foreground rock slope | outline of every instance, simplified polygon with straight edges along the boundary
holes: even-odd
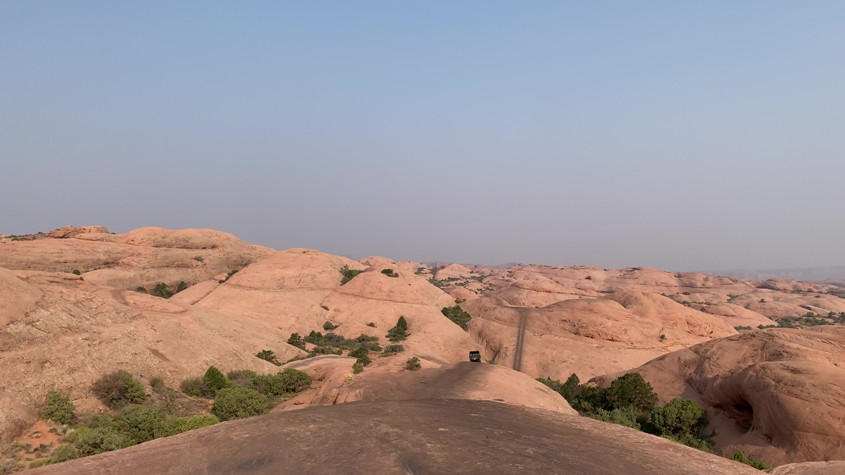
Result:
[[[295,473],[451,473],[455,474],[548,473],[754,474],[760,472],[744,465],[629,429],[576,416],[485,401],[449,400],[418,400],[413,401],[361,402],[273,414],[221,424],[130,448],[35,470],[32,474],[140,474],[239,473],[262,474]]]

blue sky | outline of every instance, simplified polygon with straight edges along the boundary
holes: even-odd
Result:
[[[142,226],[217,228],[274,248],[308,247],[358,258],[373,254],[402,259],[495,263],[512,261],[609,266],[645,265],[677,270],[804,267],[845,264],[842,242],[845,227],[845,3],[837,1],[585,2],[115,2],[6,1],[0,4],[0,233],[34,232],[69,224],[104,224],[118,233]]]

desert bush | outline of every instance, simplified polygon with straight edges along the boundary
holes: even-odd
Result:
[[[216,424],[221,421],[215,416],[210,414],[201,414],[187,417],[170,416],[161,421],[155,434],[156,438],[171,436],[184,432]]]
[[[382,355],[385,356],[390,356],[404,351],[404,346],[399,344],[395,344],[397,345],[389,345],[385,347]]]
[[[139,286],[135,288],[135,291],[141,293],[147,293],[147,289],[143,286]]]
[[[703,432],[708,423],[708,414],[705,408],[695,400],[675,398],[662,407],[654,407],[651,412],[650,425],[660,436],[670,436],[683,444],[688,445],[695,439],[705,440]]]
[[[213,366],[210,366],[207,370],[203,377],[203,382],[208,390],[215,393],[224,388],[228,387],[229,383],[225,376],[220,370]]]
[[[369,354],[369,350],[365,347],[359,347],[349,352],[349,356],[351,357],[358,358],[365,357]]]
[[[607,409],[621,408],[627,406],[632,406],[642,411],[650,411],[658,404],[658,399],[651,385],[643,379],[639,373],[627,373],[613,381],[605,393],[605,397],[608,405]]]
[[[184,281],[179,281],[176,286],[174,294],[185,290],[190,286]]]
[[[223,279],[219,280],[218,283],[221,284],[222,284],[229,280],[232,276],[238,272],[238,270],[230,270]]]
[[[373,322],[368,322],[366,325],[369,327],[376,328],[376,324]]]
[[[155,286],[152,292],[152,295],[163,298],[167,299],[173,296],[175,294],[171,291],[170,291],[165,283],[159,282]]]
[[[733,454],[731,459],[761,470],[766,470],[770,468],[768,465],[761,461],[754,460],[749,458],[744,452],[740,451]]]
[[[312,378],[307,373],[293,368],[288,368],[277,375],[283,385],[285,392],[292,393],[299,392],[311,386]]]
[[[47,420],[51,420],[57,424],[64,425],[70,425],[74,424],[76,420],[75,407],[66,394],[55,391],[49,391],[47,395],[44,407],[42,411],[42,417]]]
[[[62,445],[58,447],[54,450],[50,459],[51,463],[59,463],[75,459],[80,456],[79,452],[74,445],[70,444]]]
[[[409,371],[416,371],[420,369],[421,369],[421,364],[419,358],[415,357],[412,357],[406,361],[404,368],[405,369]]]
[[[609,411],[601,408],[591,413],[590,417],[595,419],[628,427],[638,430],[641,430],[641,426],[638,420],[641,416],[638,410],[631,406],[626,406],[621,408],[616,408]]]
[[[112,421],[111,428],[121,433],[134,445],[154,439],[159,428],[161,421],[160,411],[158,407],[145,405],[132,404],[124,407],[116,418]]]
[[[309,352],[309,356],[324,355],[342,355],[343,351],[341,349],[329,346],[316,346]]]
[[[102,401],[109,408],[117,409],[129,404],[133,404],[142,403],[146,396],[143,388],[140,383],[125,370],[120,370],[105,375],[100,378],[93,384],[92,391],[96,397]]]
[[[540,377],[542,378],[537,378],[537,381],[547,386],[556,392],[560,392],[562,387],[562,383],[558,380],[553,379],[550,377],[544,378]]]
[[[353,371],[353,374],[358,374],[364,371],[364,366],[360,361],[356,361],[353,365],[352,367]]]
[[[72,274],[77,275],[77,276],[81,275],[81,271],[78,269],[74,269],[72,272]]]
[[[331,321],[325,321],[323,325],[323,329],[329,331],[338,328],[339,325],[336,325],[330,322]]]
[[[468,331],[468,324],[471,319],[471,317],[467,312],[463,311],[459,305],[456,305],[452,307],[444,307],[441,311],[443,315],[450,319],[454,323],[461,327],[461,328]]]
[[[68,434],[66,439],[74,445],[79,456],[87,456],[128,447],[132,445],[132,441],[125,435],[107,426],[93,428],[89,427],[81,427]]]
[[[153,377],[149,379],[149,381],[150,385],[155,392],[159,393],[166,387],[164,382],[162,378],[158,377]]]
[[[287,343],[291,345],[299,348],[304,350],[305,348],[305,341],[303,341],[302,337],[297,333],[292,333],[287,341]]]
[[[363,270],[359,270],[351,269],[346,265],[345,265],[339,270],[342,275],[341,285],[344,285],[356,276],[363,272]]]
[[[381,273],[389,277],[396,278],[400,277],[398,273],[394,272],[394,270],[390,268],[386,268],[381,271]]]
[[[208,397],[210,392],[206,386],[202,378],[189,378],[181,382],[180,387],[181,391],[187,395],[195,397]]]
[[[269,400],[266,396],[253,389],[241,386],[238,387],[224,388],[217,393],[212,410],[212,413],[222,421],[244,418],[262,414],[267,410]]]
[[[281,365],[273,351],[265,349],[257,353],[256,356],[260,359],[264,360],[279,366]]]
[[[406,339],[408,335],[408,327],[407,322],[404,316],[400,316],[395,326],[388,330],[387,336],[391,342],[401,341]]]
[[[45,457],[47,458],[41,458],[33,460],[28,464],[28,469],[32,469],[40,467],[45,466],[51,463],[51,458],[49,457]]]

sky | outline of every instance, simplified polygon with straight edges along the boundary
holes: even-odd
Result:
[[[613,267],[648,266],[674,270],[755,269],[845,265],[845,1],[469,1],[145,2],[4,0],[0,8],[0,233],[30,233],[69,225],[99,224],[119,233],[143,226],[215,228],[273,248],[305,247],[355,258],[377,255],[406,260],[494,264],[512,262]]]

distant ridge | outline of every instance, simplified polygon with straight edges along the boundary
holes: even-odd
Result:
[[[725,270],[707,271],[704,273],[715,275],[721,275],[746,280],[762,280],[775,279],[809,281],[824,281],[845,280],[845,266],[833,266],[829,267],[800,268],[784,269],[745,269]]]

